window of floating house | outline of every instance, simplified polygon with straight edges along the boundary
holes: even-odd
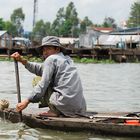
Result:
[[[121,41],[122,42],[118,42],[116,46],[118,47],[116,48],[120,48],[125,49],[125,42]]]

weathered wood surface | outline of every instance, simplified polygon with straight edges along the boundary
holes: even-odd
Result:
[[[87,116],[83,117],[72,118],[60,117],[51,117],[41,118],[36,115],[37,111],[34,113],[30,112],[23,112],[23,123],[24,123],[29,126],[35,128],[40,128],[51,129],[67,131],[87,131],[93,133],[97,133],[113,135],[133,136],[140,136],[140,125],[127,125],[123,122],[126,120],[135,119],[140,119],[139,117],[126,117],[124,116],[128,113],[110,113],[112,114],[106,113],[98,113],[89,118]],[[20,118],[19,113],[18,113],[13,109],[6,109],[4,110],[0,110],[0,117],[15,123],[19,122]]]

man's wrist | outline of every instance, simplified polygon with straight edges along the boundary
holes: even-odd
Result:
[[[26,59],[22,59],[20,62],[24,65],[28,64],[27,63],[27,60]]]
[[[30,102],[29,99],[26,99],[22,101],[25,102],[27,104],[31,103]]]

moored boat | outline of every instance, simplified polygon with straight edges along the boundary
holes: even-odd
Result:
[[[35,128],[40,128],[51,129],[67,131],[87,131],[93,133],[107,134],[112,135],[131,136],[140,136],[140,120],[139,116],[130,116],[126,115],[129,113],[102,113],[88,112],[86,116],[77,116],[76,118],[60,117],[47,117],[39,116],[37,115],[37,111],[35,112],[28,111],[23,113],[22,119],[23,117],[23,123],[24,123],[29,126]],[[15,109],[11,109],[13,108],[9,109],[0,110],[0,117],[10,121],[14,123],[18,123],[20,120],[20,114],[15,111]]]

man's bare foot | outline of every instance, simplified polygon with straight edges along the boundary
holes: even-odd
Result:
[[[54,117],[58,117],[58,115],[53,112],[49,110],[48,112],[44,112],[39,114],[39,116]]]

